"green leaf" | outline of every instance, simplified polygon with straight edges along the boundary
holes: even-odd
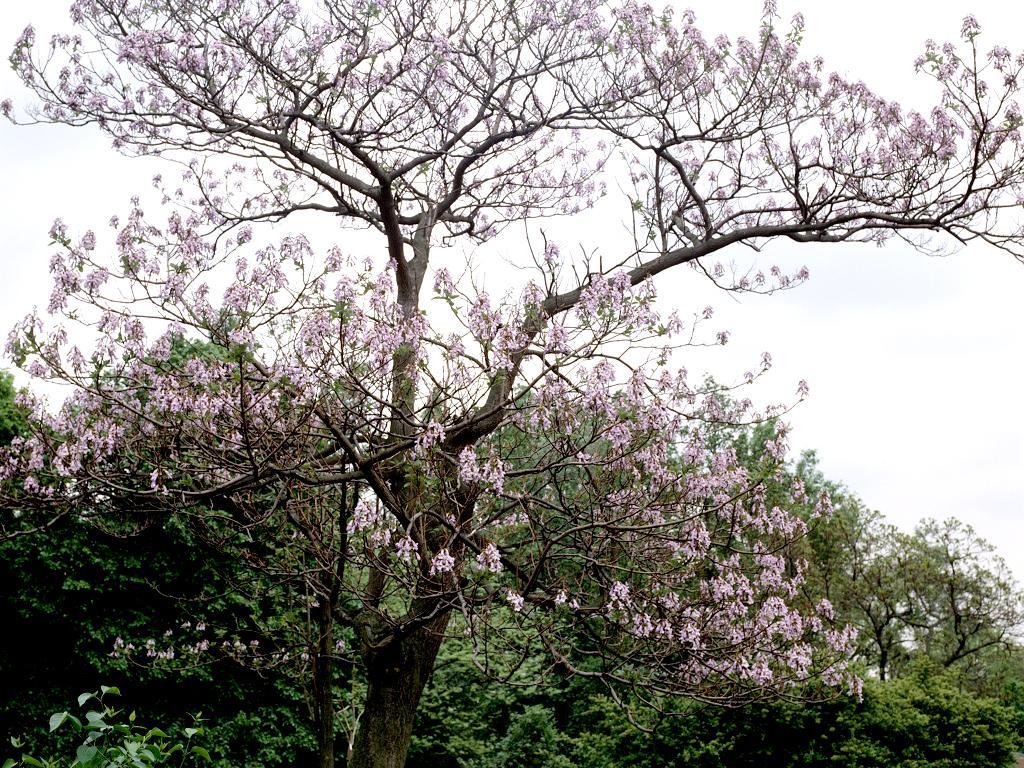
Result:
[[[87,711],[86,716],[87,722],[91,724],[99,724],[103,722],[104,715],[100,712],[96,711]]]
[[[86,692],[79,695],[77,700],[80,707],[84,705],[86,701],[90,699],[95,697],[95,694],[90,692]]]
[[[82,745],[77,748],[76,755],[76,759],[78,763],[84,766],[88,764],[95,757],[99,750],[94,746]]]
[[[193,753],[203,758],[207,761],[210,761],[211,759],[209,752],[204,748],[198,746],[194,746],[190,749]]]
[[[46,768],[46,766],[41,762],[39,760],[28,755],[22,755],[22,762],[26,765],[32,766],[35,768]]]
[[[3,764],[2,768],[14,768],[18,763],[12,758],[8,758]]]
[[[67,719],[69,712],[62,712],[60,713],[56,713],[52,715],[49,721],[49,731],[53,732]]]
[[[101,686],[101,692],[104,696],[108,694],[117,696],[121,695],[118,687],[114,686]]]
[[[159,728],[154,727],[147,732],[146,737],[147,739],[155,736],[161,738],[169,738],[167,733]]]

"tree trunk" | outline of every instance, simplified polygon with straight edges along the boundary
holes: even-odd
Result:
[[[333,683],[334,669],[333,625],[328,606],[324,605],[318,613],[318,627],[319,633],[317,650],[313,668],[313,693],[314,723],[316,732],[318,753],[318,768],[335,768],[335,720]]]
[[[450,615],[446,613],[430,623],[381,649],[374,649],[366,653],[367,695],[354,742],[349,768],[402,768],[405,763],[411,739],[414,719],[418,704],[435,662]]]

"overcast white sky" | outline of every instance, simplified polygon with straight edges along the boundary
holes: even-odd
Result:
[[[976,526],[1024,579],[1024,552],[1020,533],[1024,515],[1024,266],[1001,252],[976,246],[942,259],[923,256],[899,245],[810,247],[786,243],[772,249],[772,260],[811,268],[811,281],[797,290],[766,298],[748,297],[739,302],[712,294],[719,323],[733,331],[732,342],[711,361],[711,373],[742,372],[764,349],[772,352],[775,362],[770,394],[789,399],[801,377],[811,382],[811,398],[792,415],[794,447],[818,449],[826,475],[843,482],[896,523],[909,529],[919,518],[956,516]],[[0,122],[0,232],[0,329],[3,333],[35,305],[47,303],[48,224],[59,214],[74,227],[94,226],[121,209],[133,190],[147,187],[155,162],[125,159],[113,152],[105,138],[87,130],[45,127],[19,129]],[[983,26],[985,47],[999,42],[1016,51],[1024,47],[1024,5],[997,0],[973,0],[969,6],[953,0],[859,0],[855,3],[781,3],[784,17],[801,10],[807,19],[806,55],[823,54],[827,67],[864,80],[883,95],[925,105],[933,98],[926,81],[914,77],[911,65],[926,38],[956,39],[964,13],[974,12]],[[24,25],[31,21],[45,36],[61,27],[68,0],[35,0],[30,8],[0,3],[0,45],[4,58]],[[695,0],[689,4],[712,35],[720,31],[734,37],[757,29],[760,0]],[[662,291],[694,311],[707,304],[708,288],[676,275]],[[6,66],[0,73],[0,98],[27,99]]]

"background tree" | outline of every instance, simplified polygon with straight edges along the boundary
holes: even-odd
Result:
[[[95,341],[35,314],[18,327],[9,351],[32,376],[70,383],[75,392],[56,413],[36,402],[28,439],[16,440],[4,469],[16,533],[35,509],[115,520],[172,515],[191,524],[197,537],[282,578],[317,642],[309,657],[321,766],[334,765],[335,676],[357,670],[367,686],[350,765],[402,766],[417,706],[455,612],[485,670],[541,650],[551,669],[601,680],[612,694],[652,702],[678,694],[736,705],[811,678],[842,685],[851,634],[830,626],[831,611],[797,602],[802,575],[783,554],[806,529],[800,517],[765,502],[764,483],[714,440],[719,427],[773,416],[740,399],[723,409],[720,387],[696,385],[669,364],[671,347],[697,339],[693,323],[657,312],[652,277],[687,262],[725,281],[711,255],[736,242],[756,246],[771,238],[827,242],[944,232],[961,241],[979,238],[1018,254],[1023,231],[1004,212],[1018,204],[1024,181],[1016,92],[1023,61],[1000,47],[979,55],[977,22],[965,21],[963,48],[929,48],[919,65],[937,81],[941,103],[926,119],[798,58],[801,21],[780,37],[771,3],[755,39],[706,41],[689,14],[677,20],[631,3],[402,2],[298,5],[286,0],[79,0],[71,8],[77,34],[57,37],[43,55],[26,29],[11,61],[39,101],[31,116],[43,121],[97,125],[126,151],[175,153],[189,165],[181,186],[167,185],[161,222],[135,202],[116,230],[112,255],[90,231],[74,238],[58,221],[49,316],[98,331]],[[570,261],[550,242],[515,259],[530,275],[499,298],[471,281],[465,254],[509,224],[577,210],[594,202],[610,144],[620,147],[635,188],[631,209],[643,223],[633,252]],[[364,263],[295,235],[264,242],[246,224],[305,212],[376,231],[387,260]],[[786,287],[807,277],[769,270],[730,281],[737,291]],[[177,359],[171,352],[181,341],[211,343],[225,355]],[[771,440],[770,462],[782,469],[784,439]],[[423,296],[429,273],[438,303]]]
[[[1018,640],[1024,613],[1024,596],[1008,568],[990,543],[980,538],[969,525],[954,519],[943,521],[925,520],[917,527],[908,542],[911,554],[920,564],[912,585],[912,593],[916,608],[910,620],[916,649],[945,667],[953,667],[967,678],[983,679],[985,665],[979,657],[988,652],[1005,652]]]
[[[844,515],[837,517],[834,526],[827,523],[821,539],[832,538],[831,546],[836,559],[814,558],[828,573],[829,600],[834,600],[843,614],[859,628],[859,655],[885,680],[905,664],[909,656],[908,647],[912,640],[911,626],[917,607],[912,586],[925,564],[907,548],[908,537],[876,512],[865,510],[855,499]]]
[[[1004,679],[994,671],[1004,663],[1011,677],[1023,614],[1024,596],[1005,562],[996,554],[995,547],[959,519],[921,521],[912,532],[902,531],[840,484],[828,480],[819,470],[815,453],[807,452],[789,470],[792,475],[785,483],[771,484],[767,492],[772,501],[800,513],[809,523],[808,535],[794,545],[790,557],[806,563],[807,577],[802,588],[811,603],[826,598],[838,614],[859,630],[857,656],[883,680],[903,673],[913,657],[925,657],[941,667],[952,667],[966,686],[973,687]],[[746,467],[756,468],[765,455],[765,443],[773,437],[769,424],[731,436]],[[824,493],[831,499],[832,514],[818,517],[807,501]]]

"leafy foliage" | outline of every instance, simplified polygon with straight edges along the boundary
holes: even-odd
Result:
[[[667,718],[617,702],[592,685],[578,682],[545,690],[535,690],[523,697],[519,716],[491,723],[491,729],[465,728],[459,720],[451,730],[434,731],[429,717],[421,718],[409,765],[416,768],[429,766],[556,765],[583,768],[822,768],[839,765],[860,768],[1005,768],[1021,739],[1020,710],[1009,701],[979,696],[961,689],[956,674],[924,659],[897,681],[866,680],[862,700],[844,697],[817,703],[783,702],[722,710],[683,701],[672,702],[679,715]],[[461,687],[427,691],[424,704],[426,713],[442,699],[451,711],[493,711],[492,688],[466,664],[450,667],[446,680],[460,678]],[[456,690],[466,699],[452,701]],[[469,750],[464,737],[473,734]],[[482,756],[467,758],[474,749]],[[634,727],[636,718],[645,730]],[[429,741],[429,756],[422,748]]]
[[[73,758],[63,755],[41,758],[25,753],[19,759],[8,758],[2,767],[28,766],[35,768],[150,768],[154,766],[171,766],[185,768],[211,762],[210,752],[204,747],[191,742],[205,733],[200,716],[194,716],[194,725],[182,729],[180,738],[175,738],[160,728],[142,726],[136,722],[136,713],[132,712],[122,721],[123,712],[108,704],[109,698],[121,695],[118,687],[102,686],[99,692],[84,692],[77,697],[79,707],[88,709],[81,718],[66,710],[52,714],[49,719],[48,730],[52,733],[62,728],[71,730],[80,742],[75,749]],[[19,746],[18,740],[11,740],[14,746]]]
[[[12,375],[4,370],[0,375],[0,445],[8,445],[13,438],[24,433],[27,425],[27,413],[16,403],[16,391]]]
[[[102,679],[116,682],[145,716],[170,724],[182,724],[197,701],[219,723],[209,740],[226,767],[300,764],[312,747],[304,706],[302,688],[280,673],[248,669],[229,659],[195,661],[174,667],[130,663],[111,655],[118,637],[162,639],[165,631],[174,633],[200,609],[212,628],[247,627],[257,606],[238,593],[216,594],[225,587],[215,556],[172,524],[152,527],[128,539],[110,535],[76,520],[65,520],[47,532],[0,543],[0,578],[12,588],[0,591],[0,613],[11,618],[20,631],[0,634],[0,734],[25,735],[27,744],[40,747],[48,736],[35,724],[77,691]],[[254,700],[260,702],[259,715],[247,709]]]
[[[1003,768],[1008,751],[1024,742],[1024,677],[1016,646],[975,654],[970,676],[957,663],[944,670],[928,644],[908,641],[892,681],[866,680],[863,702],[845,698],[814,704],[783,703],[720,711],[681,701],[662,702],[681,716],[669,718],[635,708],[585,680],[559,681],[537,653],[522,659],[505,685],[497,686],[480,671],[469,639],[444,646],[420,708],[408,763],[409,768],[502,768],[534,765],[584,768],[743,767],[815,768],[835,765],[916,767]],[[277,669],[250,670],[229,660],[170,668],[130,664],[109,654],[117,636],[145,637],[178,627],[201,611],[211,626],[252,627],[252,619],[281,609],[228,589],[225,570],[230,564],[178,526],[154,524],[127,540],[69,518],[47,532],[0,543],[0,578],[14,587],[0,594],[0,613],[14,617],[21,631],[0,635],[0,729],[11,736],[25,734],[24,749],[33,754],[73,755],[83,735],[70,715],[53,733],[38,725],[72,693],[101,679],[116,681],[147,719],[167,724],[169,732],[183,732],[190,711],[200,706],[218,725],[204,734],[214,766],[268,768],[313,764],[313,742],[301,682]],[[852,494],[824,479],[811,454],[787,469],[804,482],[808,497],[829,490],[835,506],[833,518],[816,520],[795,556],[808,557],[807,600],[832,595],[841,620],[861,621],[853,603],[840,597],[869,587],[846,570],[849,530],[885,524],[879,515],[867,512]],[[776,433],[768,426],[727,436],[753,474],[759,470],[764,443]],[[863,537],[856,543],[884,568],[886,549]],[[769,503],[801,504],[784,497],[790,481],[767,488]],[[907,546],[904,555],[926,557],[933,548]],[[994,613],[981,618],[988,632],[1000,626]],[[913,597],[907,592],[894,598],[909,605]]]

